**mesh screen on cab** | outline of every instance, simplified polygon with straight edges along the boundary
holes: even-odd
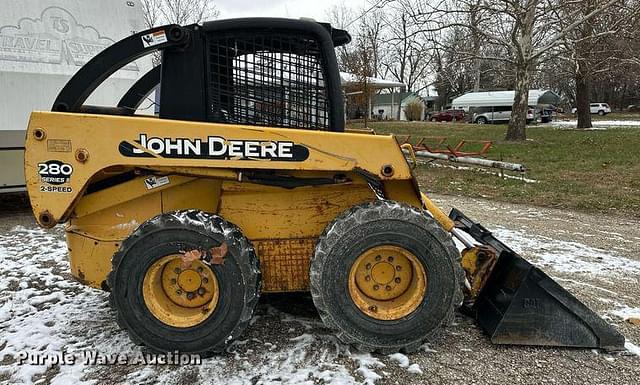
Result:
[[[316,40],[297,33],[275,33],[269,30],[263,33],[249,32],[251,33],[213,34],[207,37],[209,50],[208,61],[209,70],[208,79],[208,121],[266,126],[318,129],[327,129],[329,122],[329,106],[322,69],[320,49]]]

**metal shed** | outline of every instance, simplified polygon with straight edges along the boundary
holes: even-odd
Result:
[[[509,91],[499,91],[477,92],[468,93],[453,99],[452,104],[452,109],[463,109],[467,111],[473,107],[512,106],[515,96],[515,91],[511,90]],[[546,90],[530,90],[528,97],[528,106],[534,106],[552,104],[557,104],[561,99],[559,95],[552,91]]]

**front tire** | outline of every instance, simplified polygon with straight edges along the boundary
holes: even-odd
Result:
[[[185,210],[160,215],[144,223],[127,238],[114,256],[108,282],[111,290],[110,303],[115,311],[118,325],[127,331],[133,341],[160,352],[176,351],[208,355],[221,352],[246,329],[259,298],[260,284],[259,262],[252,245],[236,226],[215,215],[195,210]],[[213,254],[213,248],[222,248],[224,243],[226,249],[222,258],[208,262],[200,258],[185,262],[185,253],[196,249],[204,255]]]
[[[485,124],[487,123],[487,119],[483,117],[479,117],[476,119],[476,123],[479,124]]]
[[[604,116],[605,114],[606,113],[602,110],[599,110],[598,113],[599,116]]]
[[[434,340],[444,326],[453,319],[453,312],[462,302],[461,284],[464,278],[457,251],[450,236],[427,213],[407,205],[391,201],[378,201],[353,207],[339,216],[328,226],[318,242],[310,267],[310,284],[313,301],[325,325],[336,332],[339,339],[361,350],[387,353],[403,350],[408,352],[417,350],[422,343]]]

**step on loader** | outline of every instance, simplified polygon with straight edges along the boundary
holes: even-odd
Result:
[[[543,273],[456,209],[447,217],[420,189],[395,137],[344,128],[343,96],[334,48],[350,42],[348,32],[309,20],[251,18],[214,21],[186,26],[168,25],[140,32],[111,45],[83,66],[61,90],[50,112],[32,112],[26,139],[25,171],[30,200],[37,222],[46,229],[64,223],[72,273],[81,283],[110,292],[110,302],[117,322],[135,342],[157,351],[177,351],[207,354],[221,352],[247,328],[261,293],[310,292],[321,319],[343,342],[365,351],[412,351],[435,338],[463,303],[494,343],[621,349],[625,340],[617,331]],[[104,80],[131,61],[154,52],[161,53],[161,63],[138,80],[115,106],[89,106],[84,102]],[[158,116],[147,116],[136,112],[155,90]],[[461,253],[454,244],[454,237],[466,247]]]

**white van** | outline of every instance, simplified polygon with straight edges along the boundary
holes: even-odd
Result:
[[[591,103],[590,106],[590,113],[593,114],[597,114],[601,116],[603,116],[609,113],[611,113],[611,109],[609,105],[606,103]],[[572,110],[572,113],[575,114],[577,113],[577,108],[574,107]]]
[[[24,137],[31,110],[50,110],[57,95],[72,75],[90,59],[105,48],[129,35],[145,29],[141,0],[112,0],[90,1],[64,0],[32,0],[26,1],[0,0],[0,95],[0,184],[0,192],[24,191],[25,181],[23,171]],[[114,105],[133,83],[151,68],[151,60],[147,58],[135,62],[112,75],[86,102],[95,105]]]
[[[511,117],[512,110],[512,106],[494,106],[490,107],[476,107],[472,116],[472,122],[477,124],[496,123],[505,123],[509,121]],[[527,124],[528,124],[535,120],[535,110],[533,107],[529,107],[527,114]]]

